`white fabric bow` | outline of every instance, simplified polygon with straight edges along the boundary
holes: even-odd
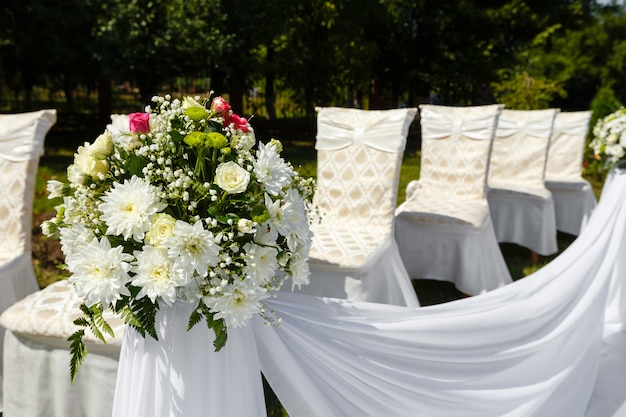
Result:
[[[338,150],[354,144],[363,144],[381,151],[396,153],[404,151],[409,127],[417,112],[417,108],[412,108],[385,110],[363,110],[357,109],[329,107],[329,108],[318,108],[318,129],[315,148],[319,150]]]
[[[511,136],[519,132],[522,132],[528,136],[539,137],[549,137],[552,131],[555,113],[539,119],[529,120],[518,120],[507,118],[504,114],[500,116],[497,128],[497,137],[502,138]]]
[[[573,119],[575,120],[559,119],[558,116],[555,120],[553,130],[553,134],[557,134],[582,135],[586,135],[588,131],[589,127],[589,121],[590,117],[584,117]]]
[[[56,121],[56,109],[24,113],[0,115],[0,156],[11,161],[26,161],[43,155],[43,139],[50,128]]]
[[[434,111],[427,107],[423,107],[421,111],[422,139],[442,139],[451,136],[463,135],[471,139],[480,140],[491,140],[494,133],[495,121],[494,117],[500,111],[498,110],[478,115],[475,119],[462,120],[458,119],[452,120],[440,112]]]

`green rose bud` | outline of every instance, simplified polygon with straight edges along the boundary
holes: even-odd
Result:
[[[199,131],[195,131],[185,135],[184,142],[193,147],[200,148],[207,148],[207,134]]]
[[[229,143],[227,138],[222,134],[218,132],[211,132],[207,134],[210,139],[211,143],[211,145],[210,146],[217,149],[221,149],[227,147]]]
[[[184,114],[192,120],[195,121],[199,121],[207,118],[208,114],[205,108],[197,106],[191,106],[184,110]]]

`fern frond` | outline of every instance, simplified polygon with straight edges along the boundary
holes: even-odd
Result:
[[[158,301],[154,303],[147,297],[143,297],[131,303],[131,308],[135,316],[144,332],[147,333],[156,340],[158,340],[158,338],[155,327],[155,317],[159,309]]]
[[[77,375],[79,366],[83,361],[88,352],[86,347],[82,339],[86,330],[80,329],[75,332],[67,339],[70,343],[70,352],[71,356],[70,365],[70,372],[71,382],[73,383]]]

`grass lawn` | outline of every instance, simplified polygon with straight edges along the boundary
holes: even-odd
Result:
[[[102,129],[95,128],[79,129],[70,129],[65,125],[61,124],[53,128],[46,139],[46,151],[40,162],[35,191],[33,233],[33,258],[37,276],[40,286],[44,287],[55,281],[64,277],[66,273],[58,267],[64,260],[57,241],[43,238],[39,229],[40,222],[55,215],[55,207],[60,201],[47,199],[46,184],[49,179],[64,180],[67,166],[72,163],[76,145],[86,141],[91,142]],[[283,156],[293,164],[303,176],[315,176],[316,166],[316,153],[314,148],[315,126],[314,122],[298,122],[286,121],[282,123],[253,123],[259,140],[266,141],[272,138],[280,139],[283,143]],[[521,279],[539,269],[553,259],[572,243],[575,237],[559,233],[558,238],[559,252],[553,256],[540,258],[540,264],[532,264],[529,250],[513,244],[500,244],[502,252],[514,280]],[[453,285],[447,282],[433,280],[415,279],[413,283],[420,302],[424,306],[456,300],[462,296]],[[419,178],[419,165],[420,161],[419,146],[415,133],[416,126],[413,125],[403,160],[398,191],[398,203],[405,200],[405,188],[409,181]],[[267,397],[268,417],[287,416],[280,404],[271,391],[267,389]],[[588,177],[598,196],[601,189],[603,180],[602,176]]]

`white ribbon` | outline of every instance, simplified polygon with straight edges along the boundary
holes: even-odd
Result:
[[[45,136],[48,131],[56,121],[56,109],[24,113],[0,115],[0,156],[11,161],[24,161],[39,157],[43,154],[43,145]]]
[[[500,138],[509,137],[517,133],[523,133],[529,136],[538,137],[549,137],[551,134],[556,111],[551,112],[545,112],[544,117],[528,120],[520,120],[509,118],[504,112],[500,117],[498,123],[496,136]]]
[[[424,105],[421,110],[420,114],[423,139],[441,139],[452,136],[462,135],[475,140],[491,140],[494,132],[496,117],[500,110],[494,107],[493,111],[479,114],[473,119],[456,119],[452,120],[444,114]]]
[[[346,108],[329,107],[318,109],[317,124],[318,129],[315,148],[319,150],[338,150],[354,144],[362,144],[381,151],[396,153],[404,152],[409,127],[417,112],[417,108],[412,108],[385,110],[366,110]]]
[[[553,134],[557,134],[582,135],[586,135],[589,129],[589,124],[591,112],[576,112],[571,114],[565,113],[561,113],[555,118],[553,130]],[[579,113],[580,117],[576,117]]]

